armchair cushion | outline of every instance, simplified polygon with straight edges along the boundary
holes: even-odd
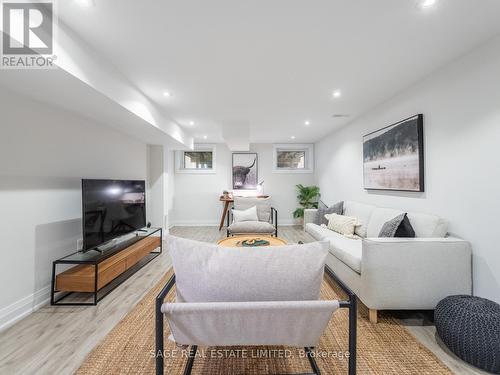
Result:
[[[238,302],[261,301],[295,301],[318,300],[324,272],[324,267],[328,251],[328,242],[317,242],[276,247],[271,246],[263,249],[245,248],[225,248],[212,244],[168,236],[168,250],[172,258],[176,281],[177,302]]]
[[[232,234],[259,233],[263,233],[270,234],[274,233],[275,229],[273,225],[268,222],[258,221],[244,221],[240,222],[236,222],[232,224],[228,227],[229,232]]]
[[[253,206],[249,208],[244,210],[239,210],[233,209],[232,214],[233,212],[233,217],[234,223],[236,223],[248,221],[258,221],[259,219],[257,213],[257,206]]]
[[[255,206],[257,207],[258,220],[264,222],[270,222],[271,216],[271,209],[270,198],[242,197],[234,197],[234,209],[239,210],[245,210]]]

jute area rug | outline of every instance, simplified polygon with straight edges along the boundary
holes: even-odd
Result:
[[[155,338],[154,330],[155,315],[154,304],[155,298],[172,273],[171,269],[163,278],[138,304],[104,339],[89,355],[77,372],[78,375],[111,374],[155,374],[154,346]],[[379,323],[375,325],[368,321],[366,308],[359,303],[358,326],[357,374],[453,374],[450,370],[393,318],[380,314]],[[301,349],[282,347],[259,347],[233,348],[199,348],[200,352],[194,363],[193,374],[244,374],[248,375],[302,373],[311,372],[308,360]],[[346,309],[341,309],[334,314],[315,352],[317,362],[323,374],[347,374],[348,356],[348,313]],[[182,374],[188,353],[166,339],[165,346],[165,362],[165,374]],[[323,299],[332,299],[345,298],[340,289],[325,276],[321,291]],[[174,290],[167,296],[167,300],[173,300],[175,296]],[[165,338],[169,335],[168,324],[165,324]]]

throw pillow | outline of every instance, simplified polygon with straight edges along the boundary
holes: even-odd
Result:
[[[342,215],[343,213],[343,201],[341,201],[330,207],[319,207],[315,218],[314,223],[318,225],[322,225],[323,224],[328,225],[328,221],[325,217],[325,215],[329,214],[333,214]]]
[[[328,229],[332,230],[345,236],[352,237],[354,234],[356,226],[359,225],[357,218],[335,214],[328,214],[324,216],[328,221]]]
[[[410,223],[406,213],[399,215],[392,219],[388,221],[383,225],[379,234],[379,237],[386,237],[390,238],[395,237],[415,237],[415,233]]]
[[[254,206],[244,210],[236,210],[234,209],[232,210],[233,214],[233,223],[236,223],[246,221],[259,221],[258,215],[257,212],[257,208],[258,207]]]
[[[259,220],[265,222],[269,222],[271,217],[271,206],[269,198],[242,197],[234,197],[234,209],[239,210],[244,210],[256,206],[257,208],[257,213]]]
[[[398,228],[403,220],[406,214],[400,214],[394,218],[386,222],[385,222],[380,231],[379,236],[380,237],[395,237],[396,232]]]
[[[410,222],[407,214],[405,214],[403,220],[400,224],[397,230],[396,229],[395,237],[404,238],[415,238],[416,235],[414,230]]]
[[[264,249],[246,248],[225,248],[214,244],[167,236],[168,251],[171,256],[176,279],[176,293],[178,302],[238,302],[261,301],[293,301],[318,300],[323,277],[326,258],[328,254],[328,242],[315,242],[301,245],[271,246]]]

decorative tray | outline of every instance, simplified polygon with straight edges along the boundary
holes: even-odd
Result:
[[[243,240],[243,241],[237,243],[238,246],[247,247],[270,246],[270,242],[266,240],[258,238],[254,238],[254,239]]]

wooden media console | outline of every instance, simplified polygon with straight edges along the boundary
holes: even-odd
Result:
[[[144,235],[140,231],[132,238],[122,242],[103,252],[96,250],[91,250],[87,252],[78,252],[57,260],[53,262],[51,305],[94,305],[112,290],[132,274],[160,254],[162,250],[162,228],[149,228]],[[75,292],[93,293],[93,302],[59,302],[64,298]],[[60,264],[77,264],[74,266],[57,274],[55,267]],[[122,275],[127,275],[116,285],[110,285]],[[64,294],[56,299],[56,293]],[[102,289],[103,293],[99,294]]]

